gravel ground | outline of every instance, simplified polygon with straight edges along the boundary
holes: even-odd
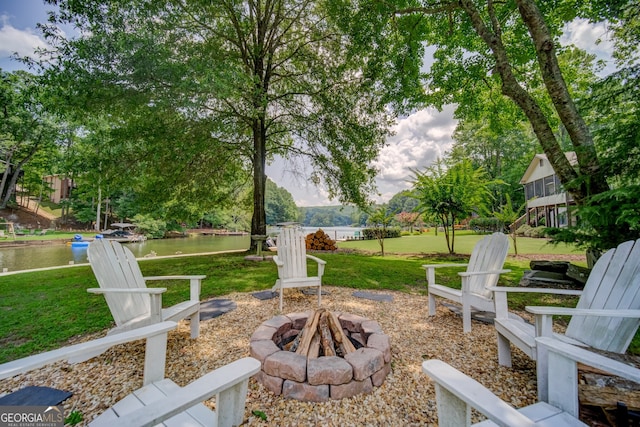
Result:
[[[498,366],[494,326],[473,321],[472,333],[462,334],[462,320],[444,307],[439,306],[437,317],[427,317],[427,296],[388,291],[383,293],[394,296],[392,302],[373,301],[352,296],[354,289],[325,286],[330,295],[323,296],[323,306],[333,311],[354,313],[377,321],[392,342],[392,371],[382,386],[374,389],[372,393],[324,403],[309,403],[286,399],[274,395],[252,379],[249,386],[244,426],[437,426],[434,387],[428,377],[421,372],[421,361],[432,358],[441,359],[471,376],[492,390],[498,396],[517,407],[534,403],[536,399],[535,364],[515,349],[512,369]],[[65,411],[78,410],[89,421],[142,384],[142,369],[144,358],[144,342],[135,342],[112,348],[100,356],[76,365],[61,362],[0,382],[0,396],[28,385],[44,385],[73,392],[73,397],[65,402]],[[223,296],[236,302],[238,309],[201,323],[201,336],[195,340],[190,340],[188,324],[182,321],[177,330],[169,333],[166,376],[182,386],[211,370],[249,354],[249,339],[254,330],[264,321],[278,314],[278,298],[262,301],[246,293],[235,293]],[[317,296],[306,296],[296,290],[285,296],[284,313],[292,313],[315,308]],[[266,415],[265,422],[251,412],[260,411]],[[103,333],[77,339],[82,341],[104,335]],[[214,407],[212,400],[208,405]]]

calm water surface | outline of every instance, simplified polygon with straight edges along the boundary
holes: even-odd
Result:
[[[67,265],[71,262],[76,264],[87,263],[87,247],[73,248],[64,244],[43,245],[5,248],[0,248],[0,271],[6,268],[10,271],[15,271]],[[142,242],[125,244],[138,258],[154,253],[158,256],[172,255],[179,253],[186,254],[248,249],[250,242],[250,236],[202,236],[198,235],[185,238],[159,239],[149,240]]]
[[[87,247],[76,248],[62,244],[50,244],[19,247],[0,248],[0,272],[6,268],[9,271],[16,271],[67,265],[71,263],[78,264],[87,263]],[[248,249],[250,242],[250,236],[214,236],[193,235],[185,238],[159,239],[149,240],[142,242],[125,244],[138,258],[155,253],[158,257],[177,254],[188,254]],[[359,237],[362,229],[350,227],[321,227],[334,240],[344,240]],[[314,233],[319,227],[304,227],[304,233]],[[270,227],[267,232],[275,234],[279,231]]]

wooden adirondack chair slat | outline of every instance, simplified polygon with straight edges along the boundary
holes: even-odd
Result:
[[[422,363],[423,372],[430,376],[435,382],[438,417],[438,425],[444,427],[462,427],[471,425],[471,408],[475,408],[489,419],[473,425],[478,427],[501,426],[554,426],[586,426],[580,419],[578,391],[578,364],[589,366],[635,382],[640,382],[640,369],[636,368],[576,346],[570,345],[551,337],[536,338],[538,349],[549,355],[549,369],[544,372],[548,389],[544,397],[539,396],[539,402],[517,410],[476,381],[442,361],[434,359]]]
[[[272,289],[274,292],[278,291],[280,299],[279,306],[280,311],[282,311],[283,305],[283,289],[287,288],[304,287],[317,287],[318,301],[318,306],[321,306],[321,286],[323,273],[326,262],[316,257],[306,253],[306,243],[304,234],[300,228],[296,227],[285,227],[281,231],[277,239],[277,255],[272,258],[278,269],[278,278]],[[308,276],[307,267],[307,258],[317,263],[317,276]]]
[[[118,242],[105,239],[97,239],[88,246],[88,258],[99,285],[99,289],[88,289],[89,292],[103,294],[116,324],[112,332],[119,332],[147,325],[165,320],[174,320],[191,319],[191,337],[195,338],[199,335],[200,287],[205,275],[153,277],[154,280],[163,279],[170,280],[181,279],[190,281],[190,299],[162,310],[161,294],[167,288],[147,288],[146,280],[141,271],[138,262],[132,252]]]
[[[537,360],[539,396],[547,392],[545,381],[548,361],[545,352],[536,351],[535,337],[555,335],[559,339],[598,349],[619,353],[626,351],[640,324],[640,239],[638,240],[625,242],[603,254],[592,269],[575,309],[552,307],[525,307],[536,316],[536,325],[519,323],[508,317],[507,292],[520,292],[561,293],[562,290],[526,288],[493,287],[496,310],[495,327],[497,332],[499,363],[504,366],[511,366],[511,344],[515,345],[533,359]],[[572,316],[564,334],[552,334],[553,315],[568,315]]]
[[[178,325],[174,322],[162,322],[114,335],[110,335],[17,360],[0,365],[0,378],[4,379],[18,374],[27,372],[61,360],[68,360],[70,364],[84,361],[114,346],[133,341],[146,340],[143,387],[134,391],[92,420],[86,420],[91,427],[125,427],[163,426],[208,426],[229,427],[242,425],[249,380],[260,371],[261,363],[254,358],[246,357],[230,363],[208,373],[183,387],[179,386],[169,379],[164,378],[166,361],[167,335],[170,330],[174,330]],[[216,402],[216,411],[212,411],[202,403],[213,398]]]
[[[640,308],[640,286],[634,286],[631,280],[638,277],[638,271],[640,267],[640,244],[635,245],[631,242],[625,242],[615,249],[615,252],[609,251],[602,277],[597,274],[587,292],[587,286],[576,307],[594,309],[629,309]],[[569,324],[565,334],[595,348],[621,353],[625,351],[638,327],[639,319],[602,317],[574,316]]]
[[[461,290],[437,284],[435,280],[435,269],[442,267],[452,267],[456,264],[434,264],[422,266],[426,271],[429,300],[429,316],[436,315],[436,296],[456,302],[462,305],[463,317],[463,333],[471,332],[471,309],[491,312],[495,310],[493,300],[493,293],[488,288],[497,284],[500,274],[511,271],[502,268],[508,252],[509,244],[508,237],[502,233],[494,233],[485,237],[476,244],[473,250],[468,263],[459,265],[461,267],[466,266],[466,271],[460,274],[462,282]]]

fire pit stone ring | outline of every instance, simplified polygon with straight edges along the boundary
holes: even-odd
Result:
[[[252,334],[250,342],[250,355],[262,362],[262,369],[255,377],[258,382],[275,394],[299,400],[317,402],[354,396],[358,394],[371,392],[373,388],[381,386],[391,370],[391,349],[389,337],[384,333],[378,322],[351,313],[329,313],[338,321],[345,336],[358,347],[355,351],[347,352],[342,358],[336,355],[312,357],[283,349],[283,343],[291,341],[300,334],[309,319],[314,317],[314,311],[309,311],[276,316],[262,323]]]

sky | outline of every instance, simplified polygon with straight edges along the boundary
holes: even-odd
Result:
[[[457,122],[453,116],[455,106],[447,106],[440,112],[430,107],[398,119],[393,129],[393,135],[388,138],[374,165],[379,171],[376,181],[379,194],[374,197],[375,202],[385,203],[395,194],[411,187],[412,170],[421,170],[431,165],[451,148],[453,142],[452,138]],[[37,23],[46,21],[47,17],[46,11],[50,6],[45,5],[42,0],[0,0],[0,68],[6,71],[12,71],[23,68],[22,64],[10,58],[16,52],[21,55],[28,55],[33,53],[35,49],[47,46],[36,26]],[[273,163],[267,166],[267,175],[279,186],[288,190],[299,207],[310,206],[339,205],[338,200],[329,200],[326,189],[314,186],[309,180],[310,170],[309,166],[301,163],[294,163],[278,157]],[[609,62],[601,74],[606,75],[614,70],[610,55],[612,44],[606,37],[606,30],[603,24],[593,25],[584,20],[577,20],[569,24],[568,30],[561,40],[562,44],[572,43]],[[600,43],[595,42],[602,39]]]

